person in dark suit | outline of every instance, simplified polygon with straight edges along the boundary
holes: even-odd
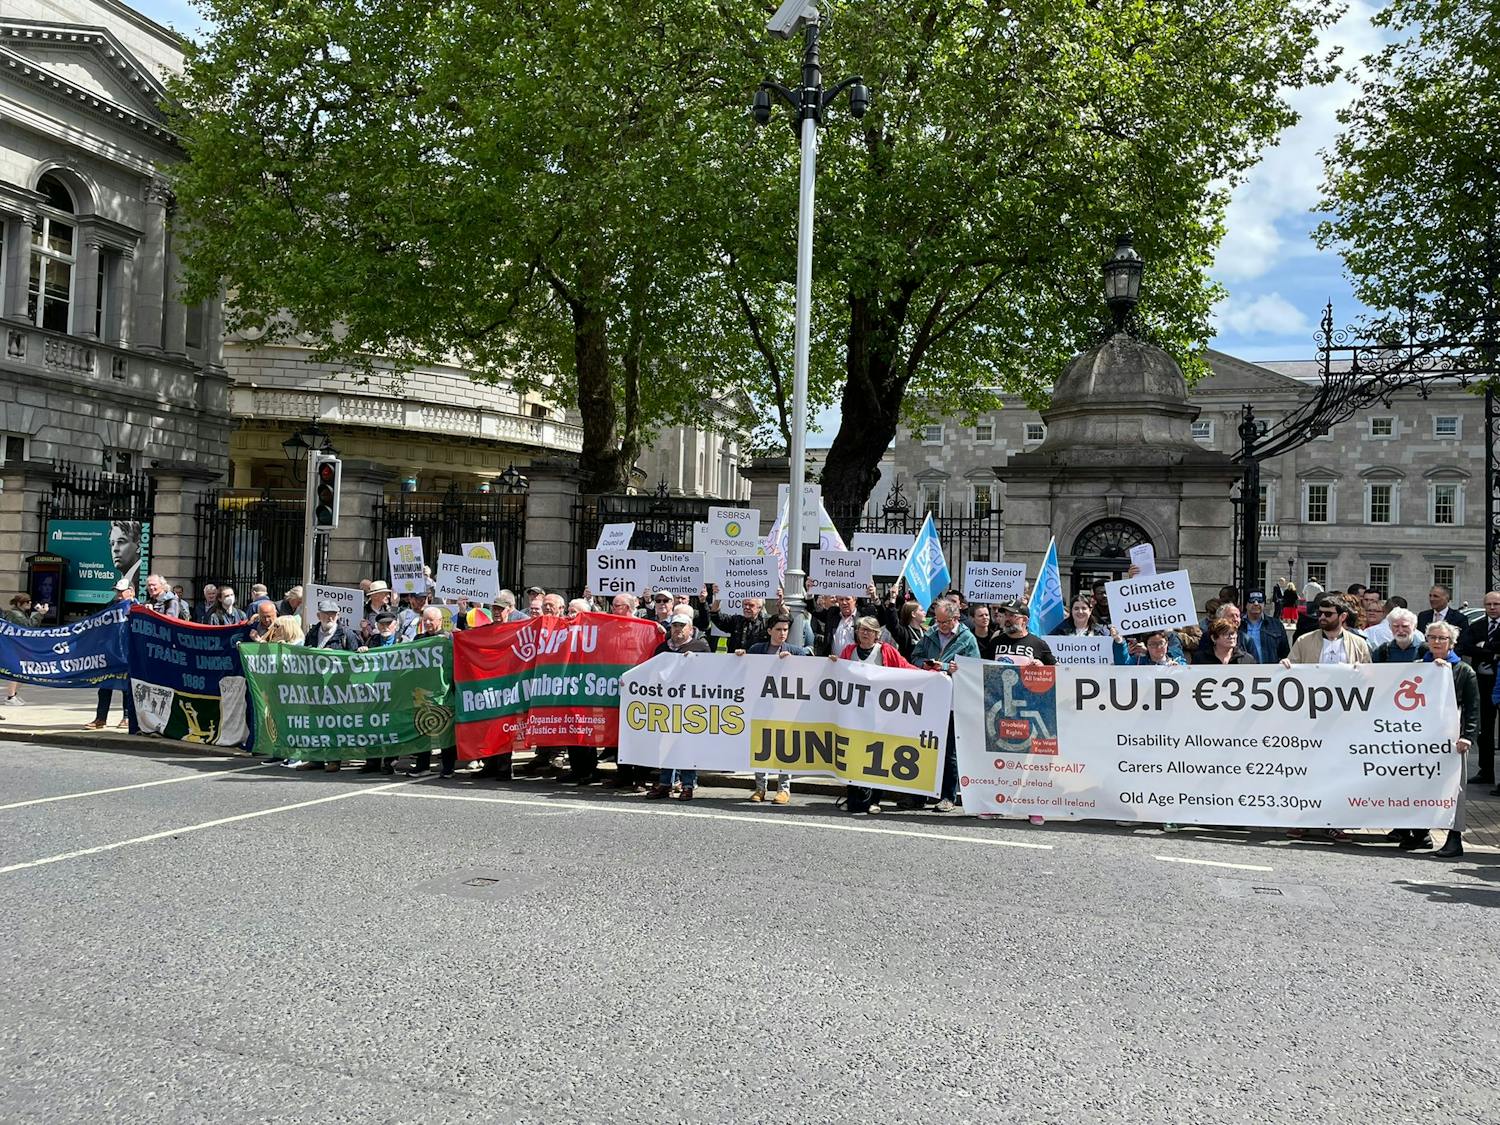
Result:
[[[1425,635],[1426,627],[1436,620],[1444,621],[1455,628],[1461,637],[1469,622],[1464,614],[1450,606],[1451,592],[1446,586],[1434,585],[1429,592],[1429,609],[1418,613],[1418,631]]]
[[[1493,700],[1500,661],[1500,591],[1492,591],[1485,594],[1483,602],[1486,615],[1464,629],[1458,650],[1476,672],[1480,701],[1480,736],[1472,754],[1476,771],[1469,779],[1470,783],[1495,785],[1495,771],[1497,708]]]

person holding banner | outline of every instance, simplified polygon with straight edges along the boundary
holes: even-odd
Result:
[[[1327,597],[1317,603],[1317,630],[1299,636],[1291,646],[1288,656],[1280,662],[1284,668],[1295,664],[1360,664],[1371,663],[1371,655],[1366,641],[1345,627],[1350,614],[1348,606],[1338,599]]]
[[[98,688],[96,714],[94,720],[85,725],[85,729],[101,729],[106,726],[113,688]],[[128,603],[134,601],[134,587],[126,578],[120,578],[115,585],[115,603]],[[134,707],[132,694],[127,681],[126,688],[122,692],[124,717],[118,722],[118,727],[129,727],[134,716]]]
[[[1030,632],[1029,627],[1030,607],[1026,601],[1012,600],[999,605],[1001,629],[1003,634],[994,647],[995,659],[1006,660],[1020,664],[1036,662],[1045,665],[1056,665],[1055,657],[1050,648],[1043,639]]]
[[[788,643],[792,620],[784,614],[770,618],[768,640],[751,646],[749,653],[753,655],[773,654],[781,657],[810,655],[808,648]],[[777,787],[774,803],[780,805],[788,804],[790,800],[791,774],[786,772],[779,772],[777,776]],[[754,775],[754,788],[750,798],[751,802],[764,802],[767,798],[767,771],[756,771]],[[745,655],[742,651],[736,655]]]
[[[972,632],[958,620],[959,609],[956,600],[941,596],[932,603],[934,625],[913,648],[914,665],[951,675],[957,670],[956,660],[961,657],[979,658],[979,649]],[[956,744],[953,721],[949,716],[941,795],[935,807],[938,812],[950,812],[960,801]],[[1026,611],[1023,603],[1011,602],[1001,606],[1003,626],[1008,619],[1018,615],[1024,624]],[[1040,639],[1030,637],[1023,625],[1022,634],[1034,641],[1045,658],[1044,663],[1054,663],[1051,652]],[[926,807],[927,797],[915,797],[916,808]],[[1014,642],[1010,627],[1005,625],[1008,640]]]
[[[1135,666],[1161,666],[1165,667],[1186,666],[1188,662],[1180,647],[1173,651],[1174,634],[1169,630],[1159,630],[1146,635],[1144,641],[1133,640],[1128,643],[1115,627],[1111,625],[1110,633],[1114,640],[1115,660],[1116,665]]]
[[[1455,649],[1460,632],[1456,627],[1440,618],[1428,625],[1424,635],[1428,651],[1425,660],[1437,667],[1446,668],[1454,679],[1455,695],[1460,709],[1460,728],[1455,747],[1459,755],[1465,755],[1480,735],[1480,711],[1478,681],[1473,668],[1459,659]],[[1464,788],[1460,785],[1453,825],[1443,846],[1433,853],[1435,858],[1451,859],[1463,856],[1462,834],[1465,827],[1465,803]],[[1431,845],[1430,834],[1419,830],[1408,830],[1408,838],[1399,843],[1401,850],[1423,850]]]
[[[4,613],[4,618],[10,623],[25,627],[34,628],[42,626],[47,613],[50,607],[45,604],[38,605],[33,610],[31,596],[23,591],[11,599],[11,608]],[[25,701],[18,697],[19,681],[11,681],[8,686],[5,702],[8,705],[24,705]]]
[[[670,633],[658,646],[652,655],[699,653],[708,654],[709,650],[705,639],[697,636],[691,613],[685,611],[673,615],[669,622]],[[689,801],[693,799],[697,778],[697,769],[674,770],[669,768],[662,768],[659,774],[658,781],[646,794],[647,799],[664,799],[670,796],[674,785],[680,780],[681,788],[678,800]]]
[[[1215,621],[1210,628],[1207,647],[1200,647],[1193,657],[1193,664],[1206,665],[1256,664],[1256,659],[1238,646],[1238,631],[1230,621],[1222,618]]]
[[[892,644],[880,642],[880,624],[876,619],[866,616],[856,621],[855,642],[836,655],[830,655],[829,659],[853,660],[882,667],[909,669],[913,667]],[[852,815],[875,815],[881,811],[874,787],[849,785],[846,794],[846,809]]]

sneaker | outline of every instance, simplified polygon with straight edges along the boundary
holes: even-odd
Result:
[[[785,789],[779,789],[774,798],[774,803],[778,805],[785,805],[789,803],[790,799],[789,792]]]
[[[756,788],[750,796],[749,801],[757,803],[766,801],[766,790],[761,788]]]
[[[1169,822],[1163,824],[1162,828],[1164,832],[1173,833],[1180,831],[1180,824]]]
[[[1029,822],[1033,825],[1041,825],[1045,823],[1045,816],[1033,815],[1029,817]]]
[[[944,813],[952,811],[954,806],[952,801],[945,798],[938,801],[934,807],[936,812]]]
[[[651,800],[665,799],[670,796],[671,790],[671,786],[660,784],[655,784],[646,793],[646,799]]]
[[[866,811],[868,815],[877,815],[881,813],[881,806],[876,803],[872,803]]]
[[[13,696],[5,700],[5,704],[11,706],[23,706],[28,705],[26,701],[17,695],[18,696]]]

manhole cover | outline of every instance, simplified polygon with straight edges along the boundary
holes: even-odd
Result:
[[[467,870],[447,874],[416,885],[412,892],[419,894],[434,894],[491,901],[510,898],[545,886],[547,881],[535,875],[489,870]]]
[[[1281,884],[1276,885],[1220,877],[1215,880],[1217,891],[1222,897],[1239,900],[1255,898],[1268,898],[1282,903],[1334,908],[1334,902],[1325,888],[1315,885]]]

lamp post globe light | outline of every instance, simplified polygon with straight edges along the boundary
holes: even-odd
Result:
[[[1143,260],[1133,247],[1133,236],[1129,233],[1117,234],[1117,245],[1114,254],[1103,263],[1106,302],[1113,316],[1116,328],[1123,328],[1132,312],[1138,303],[1144,264]]]
[[[819,57],[819,13],[809,0],[786,0],[768,23],[768,30],[777,38],[788,39],[800,29],[805,39],[800,83],[794,90],[767,79],[755,91],[751,114],[762,127],[771,121],[773,95],[787,106],[800,140],[800,159],[793,386],[787,528],[787,556],[783,601],[792,620],[792,636],[801,638],[806,609],[802,546],[802,492],[806,470],[807,393],[817,129],[828,106],[847,89],[850,94],[850,113],[856,118],[862,117],[870,105],[870,95],[860,76],[850,77],[824,92]]]

